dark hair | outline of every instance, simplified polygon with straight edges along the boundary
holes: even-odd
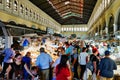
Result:
[[[82,48],[82,52],[83,52],[88,48],[84,47]]]
[[[65,51],[65,48],[64,47],[60,47],[62,48],[60,49]]]
[[[69,46],[69,43],[67,42],[64,43],[66,44],[64,45]]]
[[[45,52],[44,48],[42,46],[40,49],[40,52]]]
[[[60,70],[64,67],[69,67],[67,66],[68,56],[66,55],[61,55],[61,59],[59,64],[58,65],[58,73],[57,71],[56,75],[59,74]]]
[[[27,52],[25,56],[29,56],[27,55],[32,53],[28,52]]]
[[[32,66],[31,70],[37,70],[37,66]]]
[[[15,59],[16,58],[19,56],[21,56],[21,54],[19,53],[15,55]]]
[[[14,44],[13,45],[12,43],[11,48],[14,48]]]

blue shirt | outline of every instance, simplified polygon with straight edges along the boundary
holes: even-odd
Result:
[[[71,56],[73,53],[73,49],[75,48],[71,45],[69,46],[70,54]]]
[[[100,67],[99,65],[100,72],[100,76],[104,77],[111,78],[115,75],[114,74],[113,70],[117,69],[116,63],[111,59],[106,57],[102,59],[101,58]]]
[[[40,69],[48,69],[50,65],[50,62],[52,62],[52,58],[49,54],[42,52],[43,53],[39,53],[41,54],[37,57],[36,64]]]
[[[5,53],[4,62],[9,63],[13,62],[13,61],[12,57],[16,55],[15,54],[14,51],[10,48],[6,48],[3,52],[4,55]]]
[[[71,51],[69,47],[67,49],[66,47],[65,54],[70,54],[70,50]]]
[[[25,55],[22,59],[22,61],[26,63],[29,69],[30,69],[31,63],[31,58],[26,56]]]

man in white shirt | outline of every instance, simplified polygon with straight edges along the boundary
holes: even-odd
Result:
[[[86,64],[88,61],[88,54],[86,52],[87,48],[85,46],[84,48],[83,46],[82,51],[80,54],[78,58],[79,60],[78,61],[80,65],[81,69],[80,76],[80,80],[83,80],[83,75],[86,69]]]

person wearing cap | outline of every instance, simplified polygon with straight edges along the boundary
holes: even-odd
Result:
[[[105,56],[105,57],[101,59],[99,68],[98,75],[102,76],[100,78],[100,80],[112,80],[114,75],[113,69],[114,70],[118,69],[117,68],[117,66],[115,62],[109,57],[110,55],[110,50],[109,52],[108,50],[104,52]]]
[[[98,72],[99,63],[100,59],[98,50],[99,49],[96,48],[92,49],[93,54],[90,55],[90,62],[91,60],[93,64],[93,68],[94,68],[92,72],[93,75],[93,73],[97,74]]]

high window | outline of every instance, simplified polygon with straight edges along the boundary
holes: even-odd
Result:
[[[20,5],[20,12],[23,13],[24,12],[23,5]]]
[[[17,1],[14,1],[14,11],[17,11],[18,4]]]
[[[28,8],[26,8],[25,11],[26,11],[26,15],[28,15]]]
[[[12,1],[11,0],[7,0],[6,4],[7,8],[11,8],[11,5]]]

